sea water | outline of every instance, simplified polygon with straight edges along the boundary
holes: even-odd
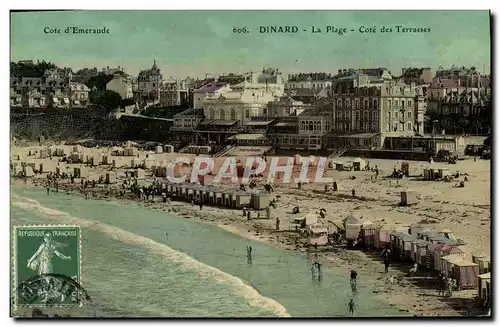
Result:
[[[321,282],[311,278],[311,263],[305,255],[282,250],[261,242],[248,240],[216,227],[193,220],[177,217],[157,209],[148,209],[139,204],[126,204],[116,201],[86,199],[78,195],[63,192],[47,194],[43,189],[15,187],[11,189],[11,225],[36,224],[78,224],[82,230],[82,284],[92,298],[94,312],[84,314],[106,317],[346,317],[348,300],[354,299],[356,306],[355,316],[362,317],[400,316],[408,314],[377,300],[370,289],[363,287],[363,276],[359,277],[357,293],[353,295],[350,288],[348,272],[340,268],[323,265]],[[247,263],[246,246],[252,246],[252,264]]]

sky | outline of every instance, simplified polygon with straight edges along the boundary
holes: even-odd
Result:
[[[320,72],[335,73],[338,69],[384,67],[389,69],[394,74],[400,74],[403,67],[430,67],[435,71],[441,64],[445,69],[453,64],[460,66],[476,66],[479,71],[490,71],[490,20],[488,11],[68,11],[64,12],[11,12],[11,61],[36,59],[51,61],[61,67],[71,67],[74,71],[86,67],[122,66],[130,75],[137,75],[140,70],[151,68],[154,58],[165,77],[203,77],[207,74],[237,73],[260,70],[264,67],[276,67],[285,74],[297,72]],[[259,26],[297,26],[299,31],[294,34],[259,34]],[[65,34],[64,29],[69,26],[76,26],[80,28],[109,28],[109,34]],[[407,27],[430,28],[430,33],[396,33],[395,25]],[[326,26],[348,29],[346,34],[325,33]],[[243,34],[233,33],[233,27],[246,27],[250,33]],[[44,34],[45,27],[60,29],[60,34]],[[375,28],[376,33],[359,33],[359,27]],[[393,33],[380,33],[383,26],[392,27]],[[311,33],[312,26],[321,29],[323,33]]]

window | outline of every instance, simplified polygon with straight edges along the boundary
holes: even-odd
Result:
[[[312,131],[313,129],[313,122],[309,122],[309,131]]]
[[[215,110],[215,119],[220,119],[221,114],[221,110]]]
[[[370,110],[373,109],[373,104],[370,100],[369,102],[369,108]]]
[[[356,100],[356,109],[359,109],[360,104],[359,106],[359,100]]]
[[[392,109],[392,102],[390,99],[388,102],[389,109]]]
[[[410,118],[412,117],[412,114],[410,110],[408,113],[407,111],[407,117]]]
[[[394,114],[396,120],[398,118],[398,114],[397,110]]]
[[[263,108],[263,115],[267,115],[267,108]]]
[[[210,108],[209,111],[209,115],[210,119],[213,119],[211,120],[215,119],[215,110],[212,108]]]
[[[412,126],[411,122],[408,122],[407,125],[407,130],[410,131],[412,130]]]
[[[250,118],[250,109],[246,108],[248,109],[245,109],[245,118]]]
[[[365,109],[368,109],[369,108],[368,104],[368,100],[363,101],[365,102]]]
[[[378,111],[374,111],[373,114],[373,116],[375,121],[378,121]]]
[[[412,102],[410,101],[408,101],[408,107],[411,107],[412,106]]]
[[[378,101],[376,100],[374,100],[374,104],[373,105],[374,109],[379,109],[378,106]]]
[[[231,111],[231,120],[236,120],[236,112],[235,108],[232,108]]]
[[[362,100],[361,102],[360,109],[364,109],[363,102]]]
[[[346,106],[349,110],[351,107],[351,103],[348,99],[346,103],[347,106]]]
[[[387,127],[387,131],[389,131],[390,133],[391,129],[391,123],[388,123]]]
[[[405,107],[405,104],[403,99],[402,102],[401,106],[404,110]]]
[[[220,118],[221,120],[225,120],[226,119],[225,116],[225,111],[221,109],[220,112]]]

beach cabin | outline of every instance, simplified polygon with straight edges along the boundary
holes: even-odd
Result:
[[[133,171],[133,177],[140,179],[146,178],[145,177],[145,171],[142,169],[138,168]]]
[[[223,205],[227,207],[233,207],[233,192],[231,191],[224,191],[223,194]]]
[[[441,256],[437,261],[439,265],[440,266],[435,266],[436,268],[435,269],[442,272],[450,272],[452,269],[452,267],[448,267],[448,261],[446,260],[453,260],[457,259],[464,260],[465,258],[465,253],[460,249],[456,246],[444,245],[441,249]]]
[[[362,223],[361,228],[361,237],[366,247],[375,247],[375,232],[376,226],[370,221],[366,221]]]
[[[155,147],[155,153],[158,154],[163,153],[163,146],[159,145]]]
[[[375,231],[374,240],[377,248],[379,248],[383,249],[390,245],[391,243],[390,232],[394,229],[394,225],[385,224],[384,225],[380,225],[376,227]]]
[[[163,148],[163,152],[168,153],[173,153],[174,151],[174,146],[172,145],[165,145]]]
[[[237,209],[240,209],[244,207],[249,208],[251,207],[251,195],[248,193],[241,191],[236,193],[235,194],[235,199],[236,203],[235,204]]]
[[[417,238],[413,236],[404,232],[395,231],[391,231],[391,247],[395,258],[401,260],[406,260],[411,259],[411,250],[412,242]]]
[[[320,223],[316,223],[308,226],[307,227],[309,234],[309,243],[312,245],[327,245],[328,243],[328,231],[327,227]]]
[[[400,205],[405,206],[409,205],[413,205],[417,203],[417,196],[415,191],[411,190],[406,190],[401,192],[401,200]]]
[[[409,234],[414,236],[418,238],[421,238],[418,236],[422,234],[421,233],[425,231],[424,227],[421,225],[417,223],[414,223],[410,225],[409,230]]]
[[[458,282],[459,291],[460,290],[477,288],[478,280],[478,265],[470,261],[461,259],[448,259],[448,265],[452,264],[452,277],[456,279]]]
[[[116,183],[116,177],[115,175],[110,173],[106,173],[105,179],[105,183],[108,184],[112,184]]]
[[[437,179],[438,175],[438,170],[434,168],[425,168],[424,171],[424,180],[426,180],[433,181]]]
[[[26,165],[23,169],[23,176],[26,177],[32,177],[36,174],[34,174],[34,170],[31,165]]]
[[[491,301],[491,274],[490,272],[478,275],[478,283],[477,281],[478,287],[478,298],[484,301]]]
[[[360,158],[357,158],[352,161],[353,166],[353,170],[356,171],[360,171],[365,170],[366,166],[366,161]]]
[[[437,247],[441,245],[440,244],[436,244],[430,243],[426,246],[426,267],[429,269],[435,269],[434,264],[434,252]]]
[[[251,201],[252,205],[255,210],[262,210],[269,206],[269,197],[268,193],[264,192],[256,192],[251,194]]]
[[[342,220],[328,220],[327,223],[328,235],[334,235],[336,234],[341,235],[345,235],[345,232],[344,225]]]
[[[418,263],[418,264],[422,264],[422,260],[426,261],[425,260],[426,251],[426,247],[428,243],[429,242],[421,239],[415,239],[411,244],[411,260]]]
[[[440,179],[442,179],[446,177],[446,176],[450,176],[451,174],[449,170],[450,169],[444,168],[439,168],[437,171],[437,177]]]
[[[73,174],[74,178],[88,178],[88,171],[84,168],[86,167],[80,166],[82,167],[74,167],[74,169]]]
[[[51,154],[50,149],[41,149],[39,152],[39,158],[42,159],[48,158]]]
[[[361,228],[361,224],[359,220],[353,216],[352,215],[347,217],[344,221],[344,228],[346,232],[346,239],[354,240],[359,238],[358,237],[360,236]]]
[[[82,151],[82,147],[79,145],[75,145],[77,146],[73,146],[73,152],[74,152],[78,153]]]
[[[472,256],[472,262],[478,264],[479,268],[479,272],[480,274],[484,274],[490,272],[491,272],[491,261],[490,257],[482,253],[473,253]]]
[[[415,261],[420,265],[426,265],[427,259],[427,246],[430,242],[423,240],[418,240],[417,244],[416,242],[415,244],[416,248]]]
[[[124,150],[123,155],[126,156],[137,156],[138,152],[138,149],[134,147],[125,147]]]

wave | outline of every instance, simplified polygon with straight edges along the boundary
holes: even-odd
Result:
[[[210,277],[219,282],[230,286],[248,301],[248,304],[253,307],[268,309],[278,316],[283,317],[291,317],[285,307],[275,300],[263,296],[253,287],[247,282],[214,267],[205,264],[196,260],[184,253],[175,250],[164,244],[158,243],[150,239],[119,228],[111,225],[74,216],[66,212],[61,211],[43,206],[39,201],[13,194],[11,197],[11,204],[21,209],[26,210],[59,222],[63,224],[73,224],[103,233],[112,238],[121,242],[146,248],[155,253],[163,256],[167,259],[178,264],[183,267],[198,274],[203,277]]]

